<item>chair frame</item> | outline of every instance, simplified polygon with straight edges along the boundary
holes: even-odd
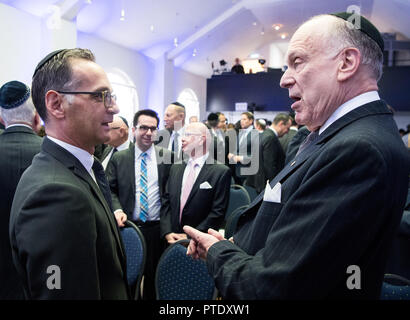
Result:
[[[226,221],[224,231],[225,237],[228,238],[232,237],[236,230],[232,230],[232,232],[232,234],[229,234],[230,230],[227,228],[231,228],[232,229],[232,226],[233,222],[235,222],[234,229],[236,229],[237,223],[241,214],[245,210],[249,207],[249,203],[248,205],[244,205],[237,208],[231,213]],[[228,234],[227,235],[227,230],[228,230]]]
[[[243,186],[236,184],[234,184],[230,186],[230,192],[233,189],[239,189],[243,191],[246,196],[248,201],[247,205],[248,205],[252,202],[248,192]],[[229,205],[229,203],[228,202],[227,212],[226,212],[224,220],[227,221],[232,213],[238,208],[238,207],[233,210],[231,211],[233,212],[228,213]]]
[[[181,245],[185,247],[186,248],[188,247],[190,240],[188,239],[182,239],[170,245],[166,249],[162,254],[159,261],[156,269],[155,280],[156,299],[160,301],[159,297],[158,282],[159,282],[158,277],[158,273],[159,267],[164,258],[168,252],[169,251],[174,247],[177,245]],[[213,295],[211,300],[216,300],[216,299],[218,295],[218,291],[215,286],[214,289]]]
[[[128,220],[124,223],[125,225],[126,226],[122,228],[132,228],[135,230],[139,237],[141,241],[143,249],[143,259],[141,265],[141,270],[140,274],[139,274],[135,284],[134,300],[139,300],[141,296],[140,294],[141,288],[141,283],[145,268],[146,258],[147,253],[146,244],[145,238],[140,229],[132,222]],[[128,284],[130,287],[131,288],[131,284]],[[125,244],[124,246],[124,252],[125,250]]]

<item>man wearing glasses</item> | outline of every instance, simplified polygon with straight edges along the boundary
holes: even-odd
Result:
[[[135,145],[132,145],[126,150],[115,153],[108,165],[106,170],[113,200],[113,210],[119,226],[124,226],[124,222],[128,219],[135,223],[143,233],[147,247],[147,254],[144,275],[144,283],[143,300],[152,300],[156,299],[155,288],[155,270],[161,254],[165,246],[165,242],[160,239],[160,210],[171,165],[171,151],[158,146],[153,146],[159,122],[157,114],[154,110],[145,109],[135,113],[132,130],[135,138]]]
[[[109,162],[114,154],[118,151],[125,150],[129,148],[131,142],[129,139],[129,128],[127,120],[123,116],[114,115],[113,122],[109,123],[110,131],[110,140],[108,141],[108,145],[104,150],[102,156],[102,164],[105,171]]]
[[[95,63],[94,55],[88,50],[78,49],[53,51],[39,63],[33,75],[32,94],[34,104],[45,125],[47,136],[44,140],[41,152],[33,160],[32,164],[24,173],[18,185],[12,206],[10,224],[10,238],[14,263],[23,283],[26,299],[129,299],[130,295],[126,276],[126,260],[116,221],[111,209],[111,200],[107,182],[101,164],[93,158],[94,146],[108,141],[110,129],[109,124],[118,110],[110,83],[103,69]]]

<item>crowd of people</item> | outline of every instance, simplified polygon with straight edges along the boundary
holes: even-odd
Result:
[[[183,239],[190,239],[187,255],[204,260],[220,294],[225,299],[324,299],[329,298],[378,299],[389,252],[403,213],[409,185],[410,158],[390,111],[377,93],[377,82],[381,77],[383,41],[377,29],[361,16],[361,29],[351,28],[347,13],[317,16],[302,24],[291,39],[287,55],[288,67],[280,82],[281,87],[288,89],[294,113],[277,113],[273,119],[255,119],[251,112],[243,112],[238,123],[229,125],[224,113],[210,113],[203,123],[192,117],[185,123],[186,112],[184,104],[173,102],[165,108],[162,131],[158,114],[151,109],[141,109],[134,116],[132,124],[122,117],[106,73],[95,61],[93,53],[86,49],[63,49],[48,54],[35,68],[31,87],[19,81],[10,81],[0,88],[1,117],[6,129],[0,134],[1,226],[0,299],[131,299],[134,288],[128,287],[124,247],[119,230],[129,221],[137,225],[146,240],[147,252],[142,295],[144,300],[155,300],[155,272],[159,259],[167,246]],[[227,240],[218,230],[223,226],[232,183],[254,188],[259,194],[242,214],[233,237]],[[348,279],[351,265],[361,270],[352,286]],[[35,135],[40,129],[40,117],[44,122],[45,137]]]

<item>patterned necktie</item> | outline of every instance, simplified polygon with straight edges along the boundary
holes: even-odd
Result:
[[[195,170],[198,166],[198,164],[194,164],[194,162],[192,162],[190,167],[189,172],[184,185],[183,187],[181,200],[179,221],[181,222],[182,216],[182,212],[191,191],[194,183],[195,181]]]
[[[146,163],[147,153],[143,152],[141,155],[140,179],[140,220],[144,222],[147,220],[148,216],[148,193],[147,172],[147,165]]]
[[[306,149],[309,146],[315,142],[319,137],[319,130],[312,132],[308,135],[299,148],[298,152],[297,152],[296,156]]]
[[[94,159],[94,162],[92,168],[98,185],[111,210],[112,212],[112,203],[111,194],[109,186],[103,167],[100,162],[96,159]]]

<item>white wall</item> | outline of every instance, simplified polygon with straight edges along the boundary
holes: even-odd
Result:
[[[87,48],[91,50],[96,57],[96,62],[104,68],[108,72],[112,71],[115,67],[124,71],[129,76],[134,83],[139,97],[139,105],[142,109],[148,107],[148,99],[150,87],[150,81],[152,77],[152,71],[154,67],[152,60],[137,52],[117,45],[102,39],[83,33],[79,32],[77,36],[77,46],[83,48]]]
[[[174,97],[173,101],[175,101],[179,95],[185,88],[189,88],[193,90],[198,97],[200,113],[200,120],[205,120],[207,116],[206,109],[206,78],[192,74],[179,68],[175,68],[174,73]]]

